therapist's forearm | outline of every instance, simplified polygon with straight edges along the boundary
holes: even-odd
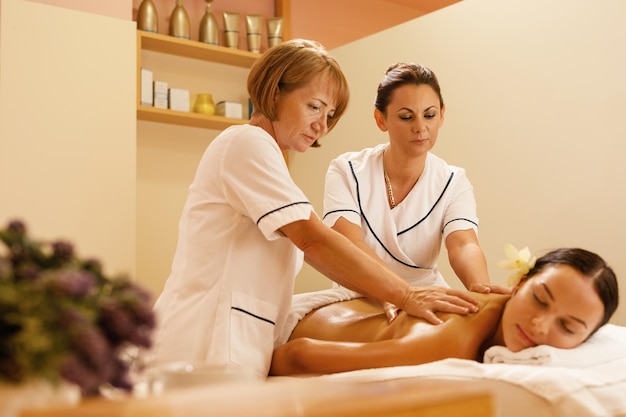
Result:
[[[336,222],[332,229],[338,232],[349,239],[351,242],[379,263],[387,268],[387,265],[370,246],[365,243],[362,229],[358,226],[350,222],[343,218],[339,218]],[[395,307],[392,311],[390,306],[384,306],[385,309],[391,321],[395,318]],[[386,301],[371,297],[370,298],[382,304]]]
[[[349,239],[325,226],[317,217],[313,216],[310,220],[293,223],[284,227],[283,232],[304,252],[306,262],[332,280],[350,289],[369,297],[390,302],[400,306],[409,290],[409,284],[387,268],[380,262],[352,243]]]
[[[386,266],[385,262],[377,254],[369,245],[365,243],[363,230],[358,226],[350,222],[341,216],[332,227],[332,229],[347,237],[352,243],[368,254],[380,263]]]
[[[387,267],[386,263],[378,255],[370,246],[365,243],[363,231],[361,227],[349,221],[342,217],[340,217],[332,227],[332,229],[347,237],[350,241],[381,264]],[[396,319],[399,309],[395,304],[372,297],[369,298],[373,300],[381,305],[390,323]]]
[[[305,251],[305,261],[332,280],[345,287],[358,292],[368,297],[383,301],[387,301],[397,305],[401,304],[409,288],[409,284],[394,274],[381,262],[353,244],[345,237],[337,233],[337,237],[333,237],[325,244]]]
[[[355,245],[347,238],[324,225],[314,214],[311,219],[294,222],[282,227],[281,231],[299,248],[304,252],[306,262],[331,279],[344,286],[368,297],[389,302],[396,305],[410,315],[424,318],[434,324],[441,324],[442,320],[436,316],[435,312],[445,312],[465,314],[476,310],[477,301],[467,293],[443,287],[422,288],[412,287],[404,280]]]
[[[450,263],[454,271],[467,289],[471,290],[472,285],[477,284],[490,285],[490,282],[486,260],[482,251],[478,245],[470,244],[457,248],[454,252],[450,253]]]

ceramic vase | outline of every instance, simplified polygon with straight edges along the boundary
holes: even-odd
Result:
[[[205,0],[207,4],[205,13],[201,20],[199,27],[199,41],[202,42],[214,45],[219,45],[219,31],[217,21],[215,17],[212,12],[211,5],[212,0]]]
[[[141,30],[149,32],[158,33],[158,20],[157,9],[152,0],[143,0],[139,6],[137,13],[137,28]]]
[[[170,19],[169,34],[175,37],[189,39],[190,37],[190,22],[188,14],[185,8],[184,8],[182,0],[177,0],[176,5],[171,14]]]
[[[213,100],[212,94],[206,93],[202,93],[197,95],[194,105],[193,111],[197,113],[208,115],[214,115],[216,110],[214,101]]]

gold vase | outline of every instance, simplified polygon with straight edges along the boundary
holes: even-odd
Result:
[[[158,20],[157,9],[152,0],[143,0],[139,6],[137,13],[137,28],[144,31],[158,33]]]
[[[195,113],[199,113],[207,115],[214,115],[216,110],[215,104],[213,100],[212,94],[208,93],[199,93],[196,97],[193,110]]]
[[[201,20],[199,27],[199,41],[202,42],[214,45],[219,45],[219,33],[217,21],[211,10],[211,4],[212,0],[205,0],[207,4],[205,13]]]
[[[188,14],[183,5],[182,0],[177,0],[176,5],[171,14],[170,19],[169,34],[175,37],[189,39],[190,37],[190,23]]]

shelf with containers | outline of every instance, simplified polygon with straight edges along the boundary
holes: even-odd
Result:
[[[260,55],[243,50],[211,45],[196,41],[137,30],[137,81],[138,88],[137,97],[137,119],[147,121],[202,128],[221,130],[231,125],[247,123],[247,119],[234,119],[215,115],[211,116],[190,112],[183,112],[140,105],[141,71],[143,60],[142,56],[144,51],[151,51],[174,56],[244,68],[249,69]]]

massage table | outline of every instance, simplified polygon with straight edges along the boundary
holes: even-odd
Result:
[[[78,406],[24,411],[20,417],[126,417],[130,416],[155,417],[191,417],[202,416],[223,417],[236,415],[262,417],[410,417],[519,417],[626,417],[626,327],[610,324],[600,329],[591,339],[575,349],[564,350],[540,346],[515,353],[499,348],[485,354],[487,363],[457,359],[447,359],[429,364],[361,370],[328,375],[299,377],[271,377],[266,381],[231,382],[174,390],[147,398],[85,399]]]
[[[436,386],[408,380],[368,381],[342,382],[303,378],[271,378],[267,381],[229,382],[182,388],[165,391],[158,395],[144,398],[124,397],[116,399],[86,399],[74,406],[61,406],[38,409],[22,410],[18,417],[204,417],[230,417],[234,416],[267,417],[405,417],[413,416],[430,417],[493,417],[493,402],[489,392],[479,387],[464,386],[452,391],[446,386]]]

